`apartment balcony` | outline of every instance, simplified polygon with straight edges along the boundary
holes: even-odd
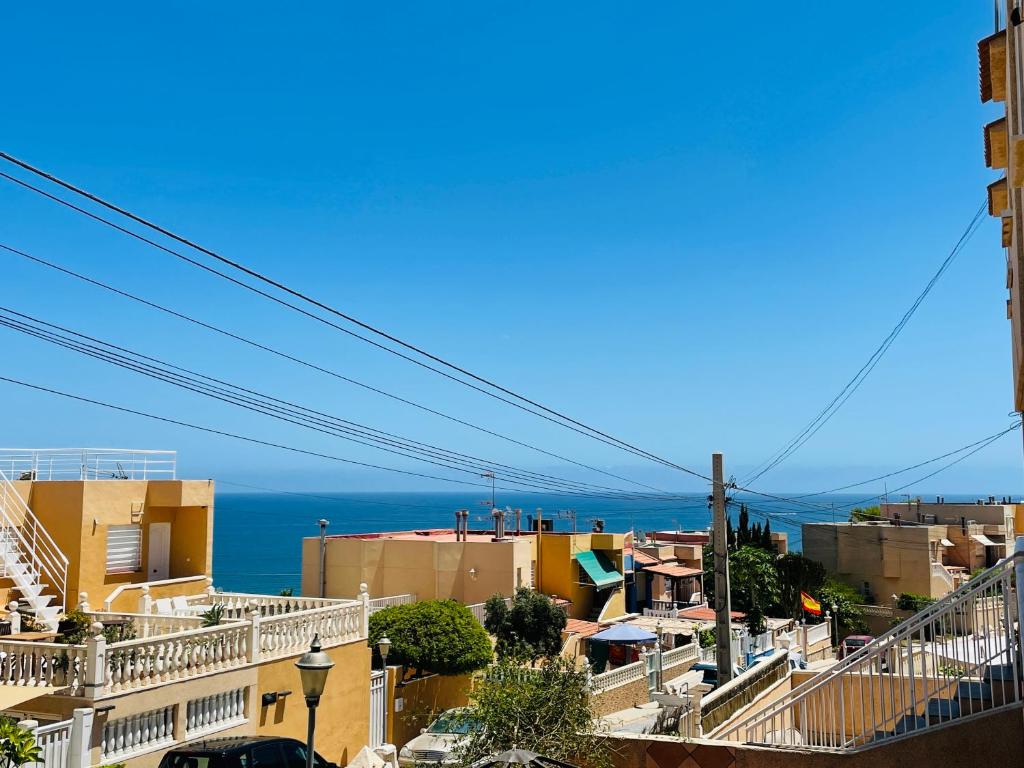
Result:
[[[1006,30],[1004,29],[979,41],[978,45],[980,94],[982,102],[995,101],[1006,101],[1006,67],[1007,47]]]
[[[318,638],[325,651],[356,643],[365,649],[371,600],[364,591],[355,601],[206,591],[178,598],[152,598],[147,588],[138,597],[140,606],[167,612],[85,611],[93,621],[93,636],[78,645],[0,639],[0,710],[19,711],[22,703],[53,693],[66,720],[56,723],[28,723],[44,752],[43,768],[85,768],[90,765],[122,762],[215,733],[244,731],[258,721],[260,710],[261,670],[280,664],[290,665]],[[138,637],[109,643],[99,630],[101,625],[115,628],[129,622]],[[208,627],[200,614],[214,605],[221,606],[221,624]]]
[[[176,451],[111,448],[65,448],[43,449],[21,448],[0,448],[0,471],[11,480],[176,480]]]

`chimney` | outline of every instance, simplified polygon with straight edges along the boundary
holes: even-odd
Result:
[[[990,495],[988,498],[988,502],[989,504],[993,504],[995,503],[995,499],[994,495]]]
[[[963,534],[966,534],[966,520],[964,516],[961,516],[960,520],[961,522],[961,530]]]
[[[462,540],[467,542],[468,538],[468,524],[469,512],[466,508],[461,511],[462,522],[461,526]]]
[[[516,532],[517,536],[521,534],[521,522],[522,512],[521,508],[515,508]]]
[[[455,533],[457,542],[461,540],[461,510],[456,510],[454,514],[455,514]]]
[[[501,541],[503,538],[503,514],[498,508],[492,508],[493,526],[493,533],[494,535],[492,541]]]

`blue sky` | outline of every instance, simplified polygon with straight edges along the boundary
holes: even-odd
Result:
[[[975,43],[991,29],[991,10],[981,2],[762,7],[519,3],[314,4],[297,10],[276,4],[175,4],[173,10],[127,4],[48,11],[26,6],[7,8],[9,72],[2,122],[3,148],[416,343],[659,454],[706,471],[711,450],[725,451],[728,470],[739,473],[763,460],[829,401],[898,320],[970,220],[994,174],[984,168],[981,127],[997,110],[979,103]],[[996,225],[987,221],[866,384],[813,441],[761,483],[769,490],[816,490],[913,463],[1000,430],[1012,406],[1003,258]],[[473,395],[242,293],[5,183],[0,186],[0,240],[408,397],[564,454],[672,488],[694,488],[691,482]],[[506,463],[577,476],[545,458],[414,412],[165,318],[2,254],[3,305],[325,411]],[[3,386],[5,443],[24,445],[118,445],[177,448],[186,473],[325,490],[407,489],[419,483],[248,446]],[[1,330],[6,370],[20,378],[154,412],[362,460],[391,461],[379,454],[237,411]],[[1007,493],[1021,489],[1019,437],[1012,436],[915,491]]]

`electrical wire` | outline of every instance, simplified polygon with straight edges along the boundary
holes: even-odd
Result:
[[[1,177],[163,251],[207,272],[306,316],[476,391],[609,445],[709,482],[710,477],[670,461],[588,425],[444,359],[263,274],[217,253],[7,153],[0,151],[0,158],[88,200],[197,251],[309,305],[342,319],[374,335],[472,380],[468,381],[351,330],[163,245],[11,175],[0,172]]]
[[[793,438],[770,458],[756,467],[754,472],[742,481],[748,485],[756,481],[788,458],[816,434],[860,387],[899,335],[933,288],[977,230],[983,220],[983,215],[987,208],[987,199],[979,208],[958,240],[925,287],[889,334],[853,377],[822,411]]]
[[[120,289],[97,279],[0,242],[0,249],[79,280],[182,320],[308,368],[436,416],[539,453],[621,481],[630,483],[653,491],[664,492],[660,489],[570,458],[523,441],[508,436],[387,391],[240,335]]]

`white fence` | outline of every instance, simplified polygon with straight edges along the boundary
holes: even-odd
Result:
[[[44,768],[67,768],[70,756],[73,720],[67,720],[62,722],[37,727],[32,729],[37,745],[40,749],[40,759],[35,765]]]
[[[1004,708],[1021,706],[1019,634],[1010,605],[1017,597],[1013,589],[1014,561],[1010,557],[886,632],[820,675],[811,678],[768,707],[732,726],[725,736],[733,740],[802,749],[859,750],[892,739],[904,738],[928,729]],[[1016,541],[1021,556],[1017,584],[1024,584],[1024,536]]]
[[[50,449],[0,448],[0,470],[6,473],[13,480],[81,480],[114,479],[146,480],[153,479],[176,479],[176,452],[168,451],[104,448],[64,448]]]
[[[645,659],[593,676],[593,683],[597,692],[601,692],[634,682],[648,675],[652,670],[645,666]],[[675,666],[688,660],[696,660],[698,656],[698,647],[694,642],[685,646],[662,652],[661,670]],[[652,653],[645,656],[649,663],[656,663],[656,655]]]
[[[384,671],[376,671],[371,674],[370,685],[370,705],[369,738],[368,745],[371,749],[375,749],[386,742],[386,722],[387,714],[386,685],[386,676]]]
[[[485,622],[486,614],[485,607],[486,603],[475,604],[467,605],[467,606],[482,626]],[[512,598],[506,598],[504,599],[506,606],[512,607]]]

